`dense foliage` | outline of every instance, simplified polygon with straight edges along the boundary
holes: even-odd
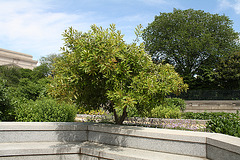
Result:
[[[115,25],[110,25],[110,28],[106,29],[93,25],[88,33],[83,33],[71,28],[65,31],[63,35],[65,42],[61,56],[54,65],[54,77],[52,80],[50,93],[55,97],[60,99],[74,102],[81,106],[91,109],[92,108],[97,108],[101,106],[107,107],[109,111],[114,112],[115,122],[121,125],[128,112],[132,108],[136,108],[140,115],[145,115],[151,111],[151,109],[159,105],[164,98],[169,94],[173,92],[178,93],[187,89],[187,87],[171,65],[167,64],[154,64],[151,58],[145,52],[144,44],[137,45],[136,43],[126,44],[123,39],[121,32],[116,30]]]
[[[8,88],[6,86],[6,80],[3,80],[0,76],[0,121],[12,120],[14,119],[14,115],[12,109],[13,111],[13,105],[11,103],[11,98],[10,100],[8,93],[9,95]]]
[[[235,113],[218,112],[203,112],[199,113],[189,112],[185,112],[182,114],[182,118],[185,119],[195,119],[204,120],[208,120],[224,116],[226,115],[227,116],[233,115],[237,116],[237,114]]]
[[[160,102],[162,103],[157,104],[159,105],[151,109],[152,110],[143,116],[147,117],[156,118],[181,118],[182,112],[183,111],[185,110],[186,106],[185,101],[179,98],[166,98]],[[134,107],[130,109],[129,108],[128,117],[142,117],[143,115],[139,114],[139,112],[137,108]]]
[[[0,120],[5,121],[14,121],[16,117],[16,110],[20,107],[26,103],[28,103],[28,100],[32,100],[34,101],[40,98],[48,96],[47,95],[47,85],[49,82],[46,72],[48,70],[47,66],[40,65],[33,69],[34,70],[20,68],[12,66],[0,66],[0,116]]]
[[[192,10],[194,9],[182,10],[174,9],[172,13],[160,13],[160,15],[156,16],[154,21],[148,25],[143,34],[143,39],[146,45],[146,49],[155,61],[159,62],[164,61],[175,66],[176,71],[184,78],[184,82],[189,84],[190,89],[200,87],[204,88],[209,87],[211,88],[213,83],[212,76],[215,67],[219,60],[219,57],[224,57],[232,53],[237,49],[239,49],[239,33],[235,32],[232,27],[233,22],[225,15],[212,14],[199,10]],[[195,76],[202,82],[196,84],[196,80]]]
[[[215,71],[214,72],[215,80],[218,86],[219,86],[222,88],[232,90],[240,89],[240,50],[239,52],[235,52],[231,54],[226,57],[222,57],[218,63]]]
[[[178,108],[173,106],[167,107],[159,106],[155,108],[152,111],[152,116],[150,117],[155,118],[164,118],[179,119],[181,118],[181,110]]]
[[[221,133],[233,136],[240,137],[240,117],[238,113],[236,114],[225,114],[221,116],[215,117],[210,119],[207,124],[207,129],[213,132],[217,133]]]
[[[43,98],[35,101],[31,100],[26,103],[22,103],[17,107],[16,108],[16,121],[31,122],[73,122],[76,116],[77,110],[75,105],[68,104],[63,102],[60,103],[55,100],[51,98]]]

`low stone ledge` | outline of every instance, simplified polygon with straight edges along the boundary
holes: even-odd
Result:
[[[127,126],[112,125],[104,124],[93,124],[88,127],[88,131],[101,132],[113,134],[124,135],[139,137],[155,139],[173,140],[176,141],[192,142],[201,143],[206,143],[206,136],[210,135],[213,133],[199,132],[185,131],[177,130],[165,129],[147,128],[143,127]]]
[[[235,137],[227,135],[220,134],[214,133],[216,134],[212,134],[212,135],[207,137],[207,144],[213,146],[226,150],[228,150],[228,151],[236,153],[240,155],[240,138]],[[240,157],[239,158],[240,160]]]
[[[4,157],[21,156],[40,155],[44,155],[63,154],[79,154],[79,149],[82,145],[82,143],[76,142],[78,143],[73,143],[67,142],[69,143],[53,142],[40,142],[42,143],[36,142],[28,142],[26,143],[0,143],[0,157]]]
[[[0,122],[0,131],[86,131],[89,124],[89,123],[70,122]]]
[[[168,153],[161,152],[157,152],[146,150],[145,150],[130,148],[116,146],[103,144],[93,143],[89,143],[84,146],[82,146],[81,151],[82,154],[88,155],[100,158],[112,159],[117,160],[123,160],[121,159],[128,160],[164,160],[169,159],[188,160],[205,160],[205,158],[195,157],[180,155]]]
[[[78,157],[77,151],[84,156],[87,157],[91,156],[91,151],[94,158],[96,152],[99,156],[104,150],[104,154],[111,156],[115,156],[115,152],[110,148],[106,146],[112,146],[114,148],[129,148],[133,150],[140,150],[153,153],[166,153],[176,155],[189,156],[214,159],[227,160],[231,157],[230,159],[236,160],[240,159],[240,138],[230,136],[221,134],[200,132],[185,131],[164,129],[147,128],[143,127],[113,125],[109,124],[75,123],[34,122],[0,122],[0,156],[11,157],[15,156],[20,157],[22,152],[27,154],[23,155],[31,158],[32,155],[28,155],[26,151],[21,149],[24,143],[27,145],[32,146],[31,144],[35,144],[44,146],[44,143],[48,144],[53,143],[64,144],[61,142],[67,142],[68,146],[60,145],[50,148],[46,147],[40,147],[41,153],[36,147],[34,151],[34,147],[30,148],[33,152],[30,153],[42,154],[46,153],[50,157],[55,157],[49,154],[69,154],[64,157]],[[85,145],[86,146],[81,145],[91,142],[105,146],[103,148],[98,150],[93,150]],[[90,150],[87,154],[86,150]],[[18,149],[15,148],[19,145]],[[120,152],[124,154],[126,152]],[[71,154],[77,154],[75,155],[69,155]]]
[[[202,157],[206,157],[206,136],[203,135],[208,133],[200,133],[196,132],[196,135],[194,132],[163,129],[146,128],[142,127],[121,126],[117,126],[102,124],[104,125],[93,125],[89,126],[88,140],[92,142],[119,146],[126,147],[135,148],[154,151],[161,152],[165,152],[185,155]]]
[[[87,142],[79,143],[67,143],[45,142],[40,143],[26,143],[4,144],[0,144],[0,159],[8,160],[11,159],[22,159],[26,160],[31,159],[31,160],[41,156],[45,160],[66,159],[72,160],[71,158],[78,157],[78,159],[95,160],[103,159],[126,160],[164,160],[168,159],[189,160],[204,160],[205,158],[194,157],[174,154],[160,152],[156,152],[138,149],[129,148],[109,145],[94,143]]]
[[[87,130],[88,124],[80,123],[75,122],[71,123],[45,122],[0,122],[0,143],[8,143],[29,142],[80,142],[87,141]]]

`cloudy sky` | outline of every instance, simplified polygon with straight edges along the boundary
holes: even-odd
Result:
[[[134,30],[137,25],[141,24],[145,27],[154,20],[154,16],[159,14],[161,12],[172,12],[173,8],[182,9],[187,9],[192,8],[198,10],[202,10],[213,14],[217,13],[221,15],[224,14],[230,18],[234,23],[233,27],[235,31],[240,32],[240,0],[0,0],[0,48],[16,51],[32,55],[34,60],[37,60],[42,57],[54,53],[60,53],[60,47],[63,46],[62,34],[64,30],[71,26],[77,30],[85,32],[89,30],[91,25],[95,24],[99,26],[107,27],[112,23],[116,24],[118,30],[121,30],[125,36],[124,38],[126,42],[131,43],[135,37]]]

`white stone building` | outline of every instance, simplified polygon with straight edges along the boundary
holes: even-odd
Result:
[[[0,48],[0,66],[4,65],[9,66],[16,66],[21,68],[30,69],[32,69],[31,70],[35,68],[38,62],[32,59],[33,57],[33,56],[26,54],[18,52],[8,50]]]

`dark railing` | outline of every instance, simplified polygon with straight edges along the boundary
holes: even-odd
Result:
[[[181,98],[185,100],[240,100],[240,90],[188,90],[187,93],[182,93],[182,94],[177,96],[175,95],[170,95],[170,97],[176,97]]]

